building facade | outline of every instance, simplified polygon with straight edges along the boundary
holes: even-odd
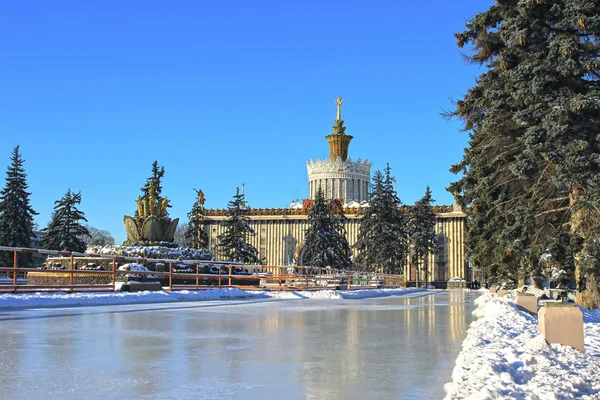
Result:
[[[310,196],[312,200],[320,187],[326,199],[343,199],[345,212],[347,239],[353,250],[353,257],[357,253],[353,247],[357,240],[360,223],[360,212],[362,207],[369,207],[367,203],[371,163],[367,160],[352,161],[348,156],[348,149],[352,136],[345,134],[340,108],[343,101],[339,96],[336,102],[338,107],[337,118],[334,123],[333,133],[326,137],[330,148],[330,155],[326,160],[308,161],[307,165]],[[260,258],[268,265],[284,265],[295,264],[302,265],[302,252],[306,231],[308,227],[308,201],[302,203],[293,203],[290,208],[268,209],[249,209],[248,216],[255,235],[249,238],[250,243],[258,250]],[[454,277],[458,277],[470,280],[465,254],[466,224],[466,214],[456,206],[435,206],[437,247],[428,258],[427,271],[423,270],[418,280],[437,281],[446,281]],[[223,221],[227,219],[227,210],[221,209],[206,210],[206,229],[209,240],[209,248],[215,254],[219,235],[224,233]],[[407,276],[408,281],[417,279],[413,269]]]

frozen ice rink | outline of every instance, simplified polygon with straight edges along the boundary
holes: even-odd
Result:
[[[443,384],[448,382],[468,326],[472,320],[473,300],[479,294],[463,291],[430,293],[424,292],[392,297],[355,300],[286,300],[256,299],[157,304],[11,310],[0,312],[0,369],[1,397],[8,399],[104,399],[109,398],[164,399],[441,399],[445,395]]]

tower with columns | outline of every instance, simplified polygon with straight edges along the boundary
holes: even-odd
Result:
[[[353,136],[345,134],[346,127],[341,117],[341,106],[344,100],[340,97],[336,98],[337,109],[337,117],[332,128],[333,132],[326,137],[330,150],[330,156],[324,160],[317,159],[316,161],[310,160],[307,164],[310,198],[314,199],[320,186],[325,199],[342,199],[347,204],[354,202],[360,203],[368,200],[368,186],[369,188],[371,161],[359,159],[355,161],[348,157],[348,148]]]

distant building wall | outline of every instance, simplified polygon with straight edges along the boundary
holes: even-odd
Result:
[[[271,210],[267,209],[254,209],[249,217],[251,227],[257,233],[248,240],[258,250],[260,258],[264,258],[267,265],[286,265],[297,259],[305,239],[305,233],[308,227],[307,214],[286,209]],[[451,211],[453,207],[438,207],[442,212],[436,213],[436,223],[435,230],[438,241],[437,249],[429,256],[428,269],[428,281],[445,281],[456,276],[468,279],[465,250],[466,229],[466,215],[459,211]],[[218,257],[216,250],[219,235],[225,232],[223,222],[227,217],[224,210],[208,210],[206,220],[206,227],[209,239],[209,248]],[[356,213],[346,215],[346,224],[347,238],[355,257],[356,251],[353,247],[357,240],[361,217]],[[420,280],[424,280],[426,271],[422,271]],[[409,279],[413,281],[416,277],[413,271]]]

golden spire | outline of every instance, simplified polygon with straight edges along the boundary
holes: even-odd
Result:
[[[334,126],[332,127],[333,133],[325,137],[328,141],[330,149],[330,159],[332,160],[341,159],[342,161],[346,161],[348,157],[348,147],[350,142],[353,137],[345,134],[345,129],[344,122],[341,118],[341,106],[343,103],[343,98],[339,97],[334,101],[337,105],[337,118],[334,122]]]
[[[342,98],[338,96],[335,102],[337,105],[337,116],[336,120],[341,120],[341,106],[343,103],[343,98]]]

